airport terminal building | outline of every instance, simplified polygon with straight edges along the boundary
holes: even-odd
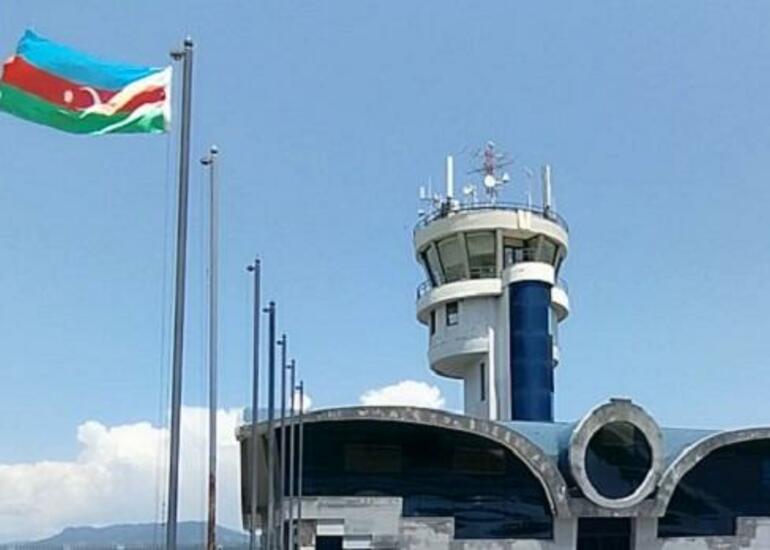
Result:
[[[417,318],[428,330],[428,362],[435,373],[463,381],[464,414],[408,407],[354,407],[306,412],[302,418],[302,461],[284,465],[283,476],[267,484],[268,424],[260,422],[255,442],[250,425],[240,427],[244,526],[293,523],[296,545],[308,549],[576,549],[583,550],[770,549],[770,426],[726,431],[673,429],[660,426],[642,407],[626,399],[609,399],[573,422],[553,421],[554,371],[559,365],[558,325],[569,315],[568,289],[559,276],[570,244],[568,225],[553,209],[549,167],[544,167],[542,205],[503,203],[497,193],[507,176],[499,176],[500,158],[490,143],[484,152],[483,181],[485,201],[477,201],[475,189],[463,188],[464,201],[455,199],[452,160],[447,161],[447,196],[427,196],[432,207],[422,215],[414,233],[415,256],[428,277],[417,291]],[[257,452],[258,503],[252,511],[250,497],[255,447]],[[272,440],[281,439],[276,425]],[[278,489],[270,497],[269,484]],[[298,416],[288,422],[297,427]]]

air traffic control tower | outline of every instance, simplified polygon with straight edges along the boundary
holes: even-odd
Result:
[[[431,369],[440,375],[464,381],[464,414],[495,420],[553,421],[554,372],[560,361],[558,326],[569,314],[569,300],[566,286],[558,277],[568,251],[568,225],[554,210],[549,166],[542,167],[542,202],[536,206],[531,199],[523,204],[504,202],[499,194],[510,179],[502,170],[507,163],[505,156],[497,152],[492,142],[478,155],[483,158],[483,166],[470,172],[480,178],[480,185],[463,185],[459,199],[455,194],[454,161],[448,156],[446,164],[446,194],[442,196],[422,187],[420,198],[428,204],[414,231],[414,254],[428,277],[417,289],[417,319],[428,328],[428,356]]]

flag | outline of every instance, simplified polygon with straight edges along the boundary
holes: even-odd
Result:
[[[167,131],[170,123],[170,95],[171,67],[157,68],[106,62],[49,40],[28,29],[18,43],[16,53],[4,64],[0,84],[0,110],[24,119],[72,133],[87,134],[128,133],[159,133]]]

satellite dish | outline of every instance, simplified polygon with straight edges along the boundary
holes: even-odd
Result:
[[[488,189],[493,189],[497,186],[497,182],[494,176],[490,174],[488,174],[484,177],[483,181],[483,185]]]

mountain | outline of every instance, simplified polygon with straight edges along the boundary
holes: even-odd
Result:
[[[113,549],[140,550],[161,549],[165,543],[165,533],[163,524],[146,523],[142,524],[126,524],[101,527],[69,527],[53,537],[37,541],[1,545],[0,550],[102,550]],[[178,524],[177,539],[178,547],[192,550],[205,547],[206,522],[181,522]],[[217,526],[217,545],[227,550],[237,550],[248,547],[248,535],[238,531]]]

